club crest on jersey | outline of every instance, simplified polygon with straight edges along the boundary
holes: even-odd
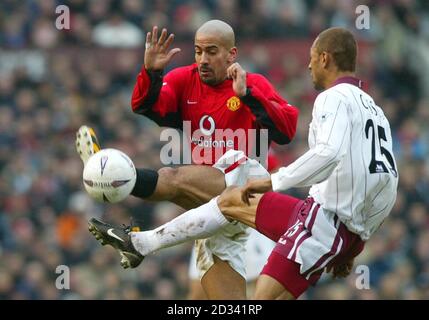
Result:
[[[233,96],[227,100],[227,108],[232,111],[236,111],[237,110],[241,107],[241,103],[239,98],[235,96]]]

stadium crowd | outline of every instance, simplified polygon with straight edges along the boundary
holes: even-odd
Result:
[[[192,33],[205,21],[213,18],[224,19],[236,29],[240,61],[246,70],[265,74],[285,97],[301,109],[297,136],[290,145],[272,147],[280,166],[290,163],[307,148],[306,138],[315,94],[307,69],[309,48],[316,34],[330,26],[346,26],[355,32],[362,46],[357,73],[365,80],[367,89],[384,110],[391,123],[400,177],[398,199],[390,216],[370,241],[354,265],[368,266],[370,273],[370,289],[358,289],[356,283],[360,274],[354,271],[346,280],[333,280],[326,275],[302,299],[429,299],[429,58],[429,2],[408,0],[364,1],[370,8],[370,30],[356,30],[355,23],[357,2],[341,0],[258,0],[142,1],[138,0],[110,1],[2,0],[0,7],[0,299],[186,299],[190,243],[149,256],[138,269],[122,271],[115,250],[100,247],[87,230],[86,221],[92,216],[103,217],[109,221],[127,224],[131,212],[138,215],[146,228],[161,224],[181,213],[182,209],[168,203],[150,204],[131,197],[118,205],[104,205],[93,201],[84,192],[81,177],[83,165],[74,148],[75,131],[83,124],[93,125],[103,147],[115,147],[129,154],[137,165],[159,169],[160,129],[150,121],[131,112],[130,97],[135,78],[142,64],[144,35],[153,25],[164,26],[177,35],[175,44],[183,49],[171,67],[193,62]],[[55,29],[55,7],[60,4],[68,4],[71,14],[71,30]],[[70,289],[58,290],[55,285],[60,264],[70,268]],[[291,190],[304,198],[306,190]]]

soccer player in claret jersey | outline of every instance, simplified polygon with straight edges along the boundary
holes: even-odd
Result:
[[[314,285],[325,270],[339,277],[345,277],[352,271],[354,258],[364,249],[364,244],[381,225],[394,205],[397,193],[398,173],[392,149],[392,140],[389,123],[382,110],[367,93],[362,90],[362,81],[355,77],[357,47],[354,37],[348,30],[341,28],[331,28],[322,32],[315,40],[311,48],[310,70],[315,89],[323,90],[315,100],[309,134],[309,150],[290,165],[273,174],[270,178],[250,181],[243,187],[231,187],[205,205],[187,212],[157,229],[143,232],[129,232],[125,238],[132,244],[126,250],[133,250],[144,256],[152,252],[190,239],[207,236],[233,219],[242,222],[264,234],[277,242],[258,280],[254,299],[297,299],[310,285]],[[308,199],[303,200],[275,192],[303,186],[311,186]]]
[[[237,54],[234,33],[230,25],[218,20],[212,20],[203,24],[197,31],[195,37],[195,64],[174,69],[163,77],[163,71],[174,55],[180,52],[178,48],[169,49],[174,35],[167,36],[167,30],[163,29],[159,37],[157,27],[147,34],[144,66],[138,75],[132,98],[132,108],[134,112],[146,116],[160,125],[182,129],[183,121],[190,121],[192,138],[195,132],[199,132],[198,139],[191,139],[192,161],[206,166],[192,165],[175,168],[163,168],[157,172],[149,169],[138,169],[136,186],[131,194],[152,201],[169,200],[186,209],[194,208],[205,203],[222,192],[229,185],[244,185],[249,178],[269,177],[267,170],[258,162],[246,156],[259,146],[249,136],[250,130],[268,129],[268,142],[274,141],[279,144],[287,144],[295,135],[298,111],[280,96],[266,78],[261,75],[247,72],[235,61]],[[247,225],[231,222],[209,238],[197,241],[195,253],[200,278],[208,297],[215,299],[246,299],[245,272],[245,246],[249,232]],[[94,152],[88,146],[99,146],[90,128],[83,127],[78,134],[79,150],[84,161]],[[121,252],[123,266],[136,267],[141,261],[139,256]],[[218,142],[216,132],[228,129],[231,134],[223,134]],[[90,222],[93,233],[97,228],[97,220]],[[240,130],[244,133],[239,140],[234,133]],[[260,269],[266,260],[260,259]],[[84,137],[91,139],[88,144]],[[98,224],[102,230],[104,225]]]

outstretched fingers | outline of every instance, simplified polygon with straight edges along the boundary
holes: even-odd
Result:
[[[158,40],[158,27],[156,26],[154,26],[152,32],[151,45],[154,46],[155,46]]]
[[[152,40],[152,32],[148,31],[150,32],[147,32],[146,36],[145,47],[146,50],[150,48],[151,48]]]
[[[157,27],[154,27],[153,30],[151,38],[151,45],[157,45],[158,51],[161,53],[166,53],[174,39],[174,34],[172,34],[168,35],[168,32],[166,28],[163,28],[160,35],[159,39],[155,38],[157,37]],[[169,55],[173,56],[175,54],[181,50],[177,50],[176,51],[177,47],[169,52]]]
[[[163,46],[164,43],[166,38],[167,38],[167,29],[165,28],[163,28],[159,39],[157,43],[159,46]]]
[[[174,39],[174,34],[170,34],[166,40],[162,45],[162,47],[164,51],[168,50],[169,47]]]

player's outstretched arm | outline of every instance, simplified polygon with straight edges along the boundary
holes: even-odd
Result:
[[[173,34],[168,35],[167,31],[164,27],[158,39],[158,27],[154,26],[152,31],[147,33],[145,47],[144,65],[138,75],[131,99],[131,104],[133,112],[143,115],[154,121],[161,126],[175,127],[180,128],[182,124],[182,120],[179,110],[179,102],[177,98],[183,89],[182,85],[186,82],[183,79],[184,75],[183,71],[175,69],[164,76],[163,72],[168,63],[172,60],[173,56],[180,52],[179,48],[169,49],[172,43],[174,38]]]

